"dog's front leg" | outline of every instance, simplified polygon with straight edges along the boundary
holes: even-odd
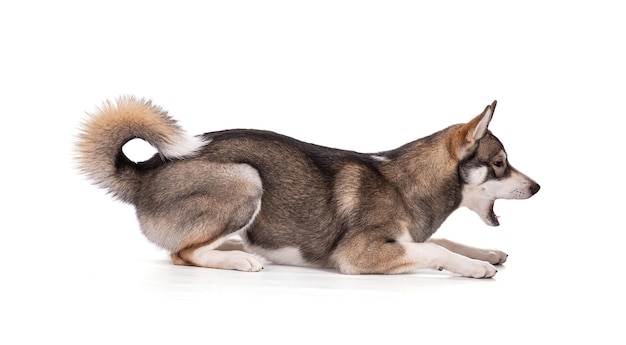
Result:
[[[469,258],[449,250],[442,246],[432,243],[415,243],[409,242],[402,244],[406,252],[406,257],[413,262],[414,269],[428,268],[442,270],[444,269],[461,275],[466,277],[479,278],[489,278],[495,275],[497,271],[493,265],[485,261]]]
[[[486,261],[494,265],[498,265],[503,264],[507,260],[508,254],[498,250],[484,249],[469,246],[458,243],[445,239],[434,239],[430,238],[428,242],[437,244],[451,251],[470,258],[479,260]]]
[[[362,233],[339,246],[335,254],[336,263],[340,271],[345,274],[391,274],[400,273],[427,268],[440,270],[444,269],[466,277],[481,278],[488,278],[493,276],[497,271],[494,266],[485,261],[472,259],[453,252],[435,243],[417,243],[409,241],[387,241],[380,239],[372,241],[368,233]]]

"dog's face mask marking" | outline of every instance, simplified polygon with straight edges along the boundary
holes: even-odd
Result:
[[[492,226],[499,226],[499,221],[493,210],[493,206],[496,199],[526,199],[537,193],[540,187],[535,181],[510,166],[507,155],[501,142],[486,129],[495,109],[495,103],[486,108],[484,112],[469,123],[460,128],[456,141],[458,157],[460,161],[459,166],[459,175],[463,185],[461,206],[465,206],[477,213],[486,224]]]
[[[540,186],[534,181],[509,165],[505,151],[500,148],[494,156],[492,146],[501,147],[498,140],[492,135],[488,134],[479,145],[485,147],[480,147],[472,158],[462,163],[460,167],[460,175],[463,185],[461,206],[465,206],[477,213],[486,224],[493,226],[499,226],[499,221],[493,210],[493,206],[496,199],[526,199],[538,192]]]

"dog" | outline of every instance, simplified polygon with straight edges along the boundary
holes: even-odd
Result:
[[[148,240],[170,252],[173,264],[245,271],[260,271],[266,263],[332,268],[344,274],[393,274],[422,269],[445,270],[464,277],[489,278],[498,272],[494,266],[504,263],[508,255],[501,251],[476,248],[431,236],[451,213],[462,206],[472,209],[489,226],[500,225],[493,208],[495,199],[528,199],[540,190],[539,184],[512,167],[502,143],[488,130],[496,105],[496,100],[466,124],[453,125],[433,134],[389,151],[367,154],[315,145],[269,131],[242,129],[218,131],[195,136],[187,134],[168,113],[148,100],[123,95],[115,101],[106,101],[82,123],[76,140],[75,157],[79,172],[120,200],[134,205],[141,230]],[[142,138],[159,152],[145,162],[132,162],[122,151],[123,145],[133,138]]]

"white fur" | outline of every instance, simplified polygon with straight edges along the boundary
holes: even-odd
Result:
[[[257,257],[253,254],[248,253],[236,250],[228,251],[222,251],[209,248],[214,244],[212,244],[207,246],[201,247],[193,251],[191,255],[191,259],[195,264],[206,267],[224,269],[231,269],[252,272],[256,272],[263,269],[262,259]]]
[[[508,256],[507,254],[501,251],[497,250],[487,249],[483,249],[465,245],[458,243],[445,239],[439,239],[431,238],[427,241],[441,246],[453,252],[470,258],[479,260],[486,261],[492,264],[500,264],[505,262]]]
[[[481,185],[482,186],[464,185],[462,192],[462,199],[460,206],[466,207],[475,212],[489,225],[494,225],[490,216],[495,199],[485,193],[485,187]]]
[[[472,137],[476,141],[480,139],[486,134],[488,126],[492,118],[493,114],[493,108],[490,106],[488,106],[484,115],[475,128]]]
[[[388,162],[389,160],[390,159],[381,155],[372,155],[370,156],[373,160],[381,162]]]
[[[468,184],[463,185],[462,198],[460,205],[468,208],[477,213],[486,224],[494,226],[498,226],[498,222],[494,218],[493,209],[493,205],[496,199],[525,199],[532,196],[530,187],[533,181],[523,174],[513,169],[507,178],[497,179],[489,179],[484,182],[487,167],[481,167],[470,172],[468,179]]]
[[[494,276],[497,271],[495,267],[489,263],[484,261],[472,259],[466,257],[455,253],[443,247],[433,243],[425,242],[427,243],[403,243],[406,254],[413,264],[411,269],[422,269],[427,268],[440,270],[444,269],[461,275],[466,277],[479,278],[488,278]]]
[[[428,268],[438,270],[447,270],[461,275],[466,277],[481,278],[488,278],[494,276],[497,271],[495,267],[488,262],[472,259],[456,253],[438,244],[429,242],[419,243],[414,242],[408,231],[397,238],[398,243],[404,248],[404,255],[402,267],[391,273],[398,273]],[[339,257],[335,257],[337,267],[345,274],[358,274],[362,273],[348,261]]]
[[[178,138],[171,143],[167,143],[163,145],[159,149],[161,154],[168,158],[180,158],[192,156],[199,152],[204,146],[211,141],[205,141],[202,137],[198,136],[191,136],[182,130]]]
[[[406,227],[405,225],[402,234],[396,238],[397,242],[406,242],[404,243],[414,242],[414,241],[410,233]]]
[[[488,168],[483,166],[475,169],[471,170],[468,177],[468,184],[475,186],[479,185],[485,181],[488,172]]]
[[[271,261],[272,263],[279,264],[298,266],[315,266],[308,262],[303,258],[299,249],[295,247],[286,247],[279,249],[266,249],[261,247],[255,246],[250,245],[246,243],[245,246],[246,250],[258,254]]]
[[[240,237],[246,238],[240,235],[243,232],[250,226],[260,211],[261,202],[259,201],[256,209],[250,220],[241,228],[237,231],[227,236],[221,238],[211,243],[194,250],[192,254],[192,261],[200,266],[223,269],[228,269],[252,272],[257,272],[263,269],[264,259],[254,254],[243,251],[244,247]]]
[[[498,180],[488,180],[478,185],[472,184],[465,185],[463,189],[463,199],[460,205],[465,206],[478,202],[481,200],[510,199],[525,199],[532,196],[529,189],[532,182],[528,177],[514,170],[509,177]],[[470,179],[480,177],[479,168],[470,174]]]
[[[529,188],[533,182],[525,175],[517,171],[514,171],[506,182],[505,187],[500,190],[501,194],[497,197],[508,199],[525,199],[531,197],[532,195]]]

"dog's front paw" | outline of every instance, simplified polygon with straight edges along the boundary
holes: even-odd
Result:
[[[486,261],[493,265],[500,265],[507,261],[508,255],[508,254],[498,250],[488,250],[485,260]]]
[[[495,275],[497,271],[495,267],[490,263],[485,261],[472,259],[468,259],[467,261],[462,264],[459,268],[456,273],[458,273],[465,277],[478,278],[490,278]]]

